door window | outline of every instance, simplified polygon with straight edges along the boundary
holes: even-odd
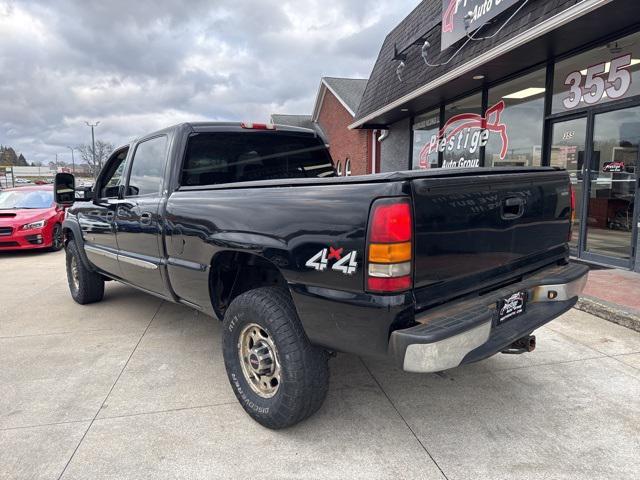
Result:
[[[560,122],[553,124],[551,149],[550,156],[550,165],[561,168],[566,169],[569,173],[576,200],[576,206],[575,219],[572,231],[572,238],[570,244],[572,248],[577,249],[580,232],[580,226],[582,209],[583,176],[582,171],[585,157],[586,143],[587,117]]]
[[[619,258],[631,259],[632,245],[633,220],[637,182],[637,170],[640,145],[640,106],[596,115],[594,119],[594,128],[593,149],[591,165],[586,244],[586,251]]]
[[[134,156],[127,191],[127,196],[146,196],[161,195],[165,167],[166,163],[166,156],[167,136],[161,136],[144,141],[137,146]]]

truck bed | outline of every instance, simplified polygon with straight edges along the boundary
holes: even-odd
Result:
[[[447,178],[476,177],[502,175],[512,173],[527,173],[556,172],[560,170],[554,167],[537,167],[533,168],[511,167],[485,167],[481,168],[447,169],[412,170],[381,173],[362,176],[311,178],[298,178],[267,180],[237,183],[231,183],[197,186],[181,186],[180,191],[216,190],[279,187],[292,186],[306,186],[323,185],[377,183],[408,181],[425,178]]]

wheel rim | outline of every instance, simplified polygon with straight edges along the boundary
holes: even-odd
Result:
[[[62,243],[62,232],[61,227],[57,226],[54,228],[53,237],[53,246],[55,249],[59,249],[61,247]]]
[[[71,257],[70,268],[72,286],[76,292],[79,288],[80,279],[79,278],[79,269],[77,260],[78,259],[74,256]]]
[[[255,393],[264,398],[271,398],[276,394],[279,388],[281,379],[281,369],[277,349],[270,334],[262,327],[253,323],[246,326],[239,335],[238,351],[243,373],[250,387]]]

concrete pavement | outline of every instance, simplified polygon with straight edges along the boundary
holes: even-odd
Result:
[[[557,479],[590,478],[633,479],[640,470],[640,334],[576,310],[537,331],[539,349],[523,356],[499,355],[482,362],[435,375],[405,374],[384,361],[341,355],[331,361],[331,389],[326,403],[313,418],[293,428],[277,432],[265,430],[245,415],[228,385],[221,355],[219,322],[189,309],[167,303],[110,281],[103,303],[84,307],[74,304],[67,291],[62,253],[0,256],[0,479],[246,478],[252,474],[265,478],[408,478],[449,479],[542,478]]]

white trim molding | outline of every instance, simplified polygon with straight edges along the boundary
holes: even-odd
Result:
[[[401,106],[406,103],[457,78],[470,72],[488,62],[504,54],[552,31],[613,1],[614,0],[584,0],[553,16],[519,35],[505,41],[496,47],[476,57],[472,60],[450,71],[430,82],[349,125],[350,130],[359,127],[381,115]]]

